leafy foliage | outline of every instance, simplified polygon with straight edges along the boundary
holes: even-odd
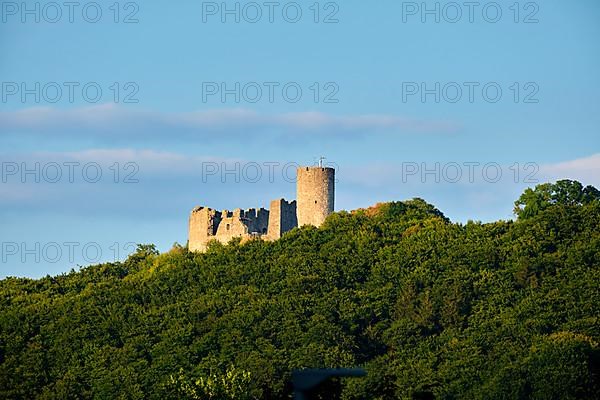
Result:
[[[162,255],[151,245],[143,245],[125,262],[91,266],[76,272],[37,280],[10,278],[0,281],[0,399],[290,399],[290,373],[294,368],[365,366],[369,375],[361,379],[346,379],[328,386],[322,399],[598,399],[600,355],[600,201],[596,189],[565,180],[526,191],[517,202],[517,222],[452,224],[439,210],[420,199],[378,205],[369,209],[331,214],[322,228],[305,227],[291,231],[277,242],[213,243],[205,254],[191,253],[179,245]]]
[[[259,398],[251,394],[251,373],[247,371],[237,371],[234,367],[230,367],[223,376],[218,376],[214,374],[210,374],[207,378],[201,377],[195,380],[190,380],[181,369],[177,377],[170,376],[170,384],[177,391],[178,399],[201,400],[207,400],[220,399],[225,400],[229,399],[234,400],[242,400]]]
[[[549,183],[538,185],[533,190],[528,188],[515,203],[514,213],[520,218],[528,218],[537,214],[554,204],[558,204],[568,206],[577,206],[600,200],[600,192],[594,186],[588,186],[584,188],[582,184],[576,181],[566,180],[562,180],[553,184]]]

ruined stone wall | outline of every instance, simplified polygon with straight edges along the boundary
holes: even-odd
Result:
[[[209,208],[201,207],[197,207],[192,212],[190,216],[189,227],[189,239],[188,246],[191,251],[205,251],[209,241],[216,240],[222,243],[226,244],[232,239],[238,237],[245,239],[255,236],[265,235],[268,231],[269,211],[262,208],[258,210],[254,209],[245,210],[237,209],[232,211],[224,210],[220,212]]]
[[[283,234],[297,226],[296,201],[288,202],[283,199],[271,201],[270,206],[268,229],[268,234],[266,239],[271,240],[279,239]]]
[[[242,214],[241,210],[237,209],[232,212],[227,212],[227,216],[224,216],[221,220],[219,224],[215,235],[215,239],[225,244],[229,242],[232,238],[237,237],[243,237],[249,235],[248,227],[242,219]]]
[[[297,217],[297,201],[288,202],[282,199],[281,206],[280,227],[280,231],[281,235],[298,226]]]
[[[318,227],[323,223],[327,216],[334,211],[334,191],[335,171],[333,168],[321,167],[301,167],[297,169],[297,218],[298,226],[309,225],[313,225]]]
[[[221,213],[215,210],[205,207],[196,207],[191,212],[189,220],[189,240],[188,244],[190,251],[205,251],[207,243],[216,233],[221,217]]]
[[[244,217],[246,219],[248,228],[250,234],[254,234],[263,235],[267,233],[268,229],[269,219],[270,215],[270,211],[263,208],[257,209],[250,209],[245,212]]]

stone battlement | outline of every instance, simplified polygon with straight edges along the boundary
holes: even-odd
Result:
[[[270,210],[262,208],[239,209],[218,211],[208,207],[198,206],[192,210],[189,220],[189,240],[188,244],[190,251],[205,251],[209,242],[215,240],[227,244],[231,239],[239,237],[245,240],[252,238],[260,238],[264,240],[277,240],[285,233],[298,226],[307,225],[320,226],[328,215],[334,210],[334,169],[322,167],[300,167],[297,171],[297,196],[298,200],[289,202],[284,199],[273,200],[270,204]]]

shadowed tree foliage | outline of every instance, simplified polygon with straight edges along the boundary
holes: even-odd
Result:
[[[329,382],[314,398],[353,400],[418,399],[598,399],[600,391],[600,199],[597,189],[571,181],[561,181],[525,191],[515,205],[516,221],[459,224],[450,222],[438,209],[420,199],[376,205],[368,209],[332,214],[321,228],[307,227],[292,230],[277,242],[213,243],[205,254],[190,253],[180,245],[161,255],[153,245],[141,245],[126,261],[92,266],[66,274],[36,280],[9,278],[0,281],[0,399],[290,399],[290,371],[300,368],[364,367],[367,377]]]

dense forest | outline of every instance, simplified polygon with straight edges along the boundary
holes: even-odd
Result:
[[[515,203],[515,221],[452,223],[438,209],[420,199],[380,204],[367,209],[332,214],[321,228],[305,227],[291,231],[275,242],[252,240],[246,243],[212,244],[205,254],[192,253],[178,244],[162,255],[151,245],[141,245],[126,261],[86,267],[70,273],[36,280],[9,278],[0,281],[0,399],[291,399],[290,371],[308,367],[364,367],[368,376],[330,382],[315,398],[334,399],[600,399],[600,191],[566,180],[526,190]]]

